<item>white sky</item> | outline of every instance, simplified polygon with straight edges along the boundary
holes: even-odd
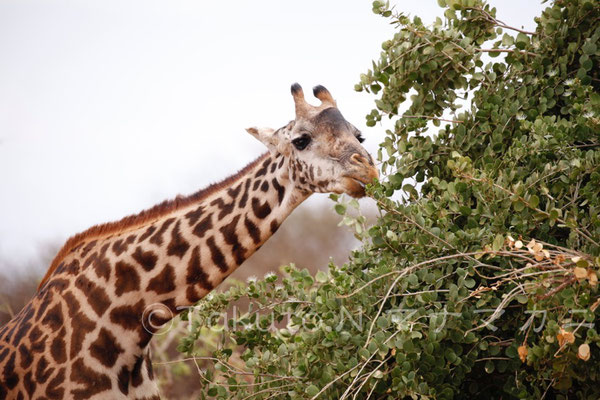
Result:
[[[374,106],[369,95],[354,92],[353,87],[379,54],[381,42],[391,37],[393,30],[386,20],[371,13],[371,0],[229,1],[65,0],[0,0],[0,258],[18,261],[32,257],[40,245],[50,242],[58,243],[94,224],[109,221],[138,211],[179,193],[189,194],[238,170],[266,149],[243,130],[250,125],[280,127],[295,117],[289,87],[295,81],[304,86],[308,99],[313,85],[323,84],[331,91],[346,118],[363,130],[368,149],[374,153],[383,135],[383,128],[365,128],[364,117]],[[538,0],[495,0],[499,18],[514,26],[534,27],[533,19],[543,8]],[[442,13],[435,0],[406,1],[395,1],[397,8],[429,22]]]

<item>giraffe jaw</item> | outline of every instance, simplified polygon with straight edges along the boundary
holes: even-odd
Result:
[[[356,177],[344,176],[342,179],[343,193],[347,194],[355,198],[360,198],[364,197],[366,193],[365,189],[367,182]]]

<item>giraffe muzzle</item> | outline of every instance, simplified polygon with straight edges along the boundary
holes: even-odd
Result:
[[[357,153],[355,153],[350,158],[351,164],[354,168],[350,173],[343,176],[343,183],[345,188],[345,192],[351,196],[359,198],[365,196],[365,186],[373,182],[373,180],[378,178],[379,174],[371,159]]]

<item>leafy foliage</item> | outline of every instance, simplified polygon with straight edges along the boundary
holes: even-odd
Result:
[[[355,88],[380,95],[367,119],[370,126],[388,117],[392,125],[378,155],[386,179],[369,187],[383,214],[373,228],[365,229],[364,218],[348,215],[351,204],[338,203],[336,208],[365,244],[347,263],[313,275],[290,265],[281,284],[274,274],[211,296],[183,317],[190,321],[190,334],[181,342],[179,351],[196,354],[195,344],[204,329],[224,329],[211,367],[203,371],[204,396],[223,398],[439,398],[600,398],[600,337],[594,324],[599,314],[598,271],[600,264],[600,46],[600,4],[593,0],[556,0],[538,19],[536,32],[526,32],[497,21],[494,9],[479,0],[438,0],[446,12],[432,27],[425,27],[418,17],[411,20],[381,1],[373,2],[373,10],[397,25],[397,33],[382,45],[381,57]],[[238,299],[251,299],[250,309],[245,314],[214,318]],[[231,364],[232,353],[243,345],[243,367]]]

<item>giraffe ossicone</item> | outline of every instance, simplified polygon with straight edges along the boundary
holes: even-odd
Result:
[[[313,192],[346,193],[357,198],[365,195],[365,186],[379,176],[372,158],[361,145],[362,138],[359,130],[344,119],[329,91],[321,86],[314,87],[313,94],[322,104],[314,106],[306,102],[302,88],[296,83],[291,89],[295,105],[295,119],[280,129],[248,128],[248,132],[265,144],[269,150],[236,174],[189,196],[181,196],[116,222],[95,226],[69,239],[54,259],[35,296],[9,323],[0,329],[0,399],[64,398],[87,399],[158,399],[160,394],[154,379],[148,348],[153,333],[185,307],[195,304],[245,261],[275,232],[286,217]]]

